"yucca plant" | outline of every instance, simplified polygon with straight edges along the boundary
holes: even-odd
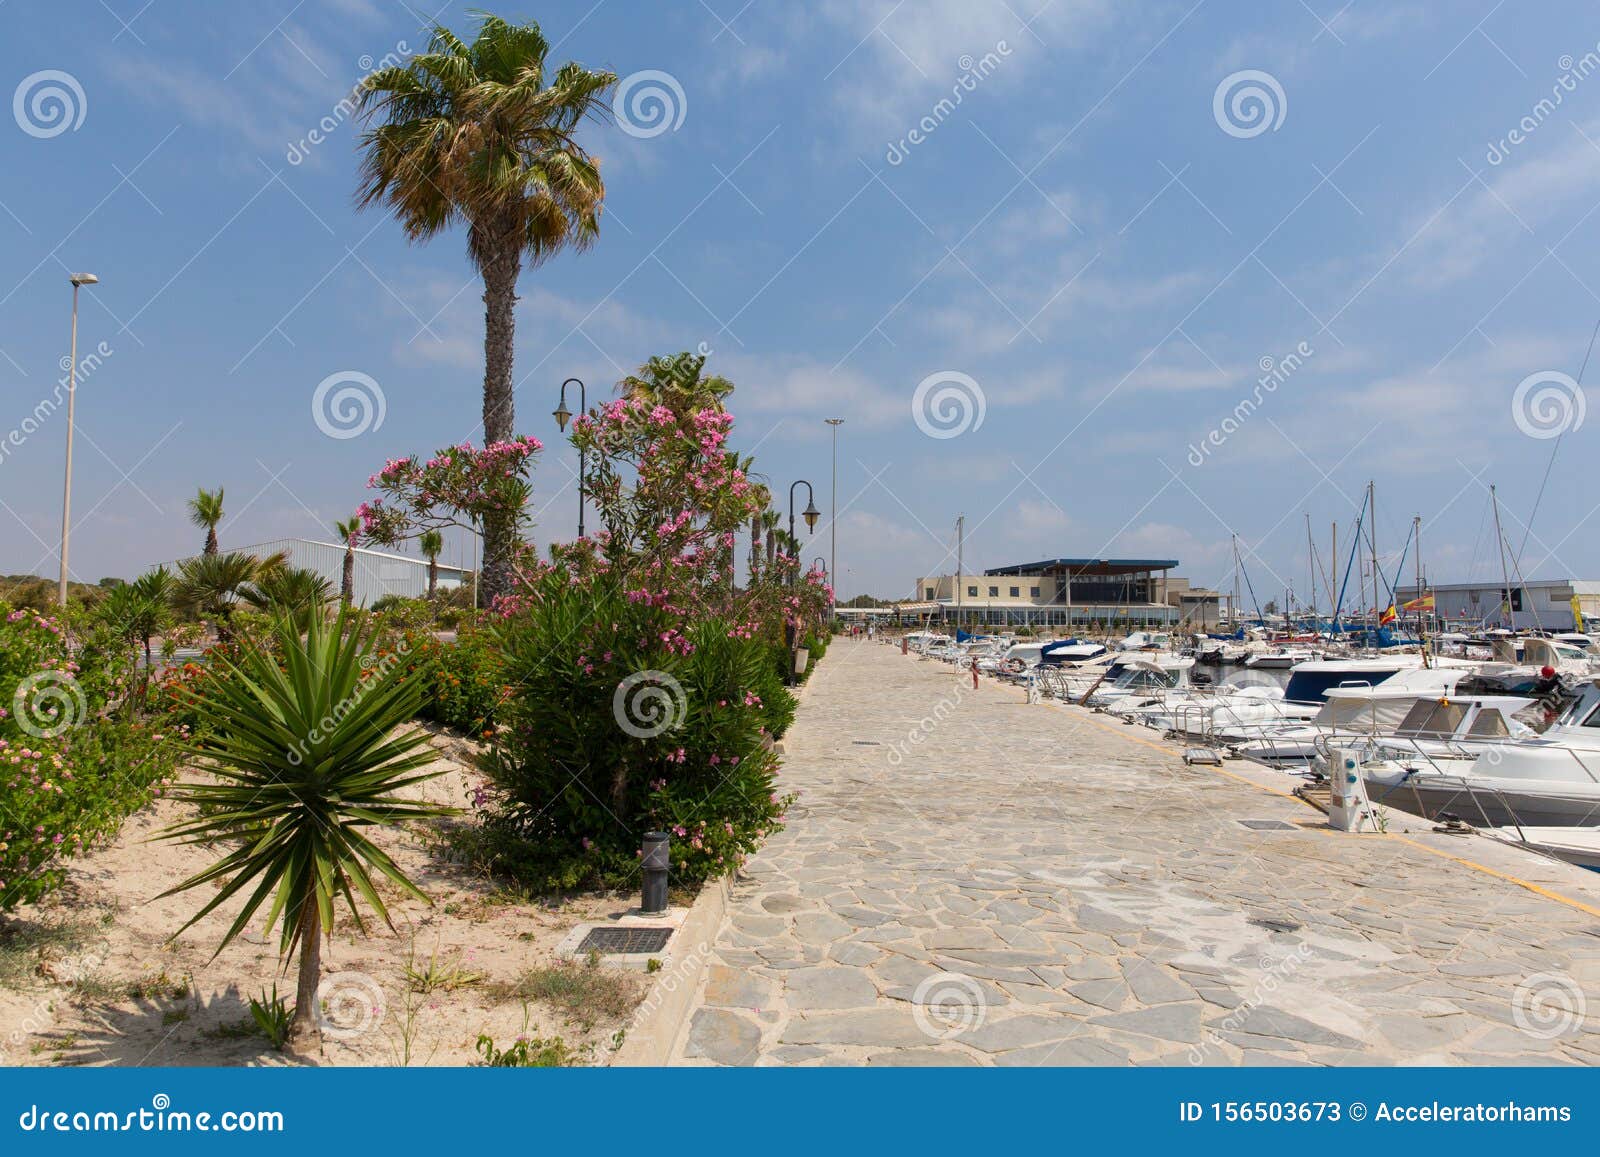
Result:
[[[315,1036],[322,936],[332,935],[335,898],[343,896],[359,929],[366,932],[356,894],[392,928],[393,922],[373,880],[383,876],[408,895],[427,902],[427,898],[365,831],[452,814],[457,810],[405,796],[407,790],[441,773],[422,770],[434,761],[422,730],[391,734],[417,714],[423,682],[406,676],[404,664],[375,662],[376,632],[357,615],[342,608],[335,619],[315,614],[303,626],[284,616],[274,619],[271,648],[248,648],[237,659],[218,658],[198,706],[206,725],[191,752],[207,760],[211,780],[182,784],[173,797],[199,807],[198,816],[167,829],[162,837],[190,843],[237,840],[235,850],[164,894],[217,883],[220,889],[174,936],[238,896],[246,898],[217,948],[218,953],[249,925],[268,898],[267,929],[281,924],[280,951],[285,967],[298,949],[298,980],[293,1030],[295,1040]]]

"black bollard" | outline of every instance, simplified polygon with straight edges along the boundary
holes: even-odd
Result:
[[[643,878],[641,912],[646,915],[660,915],[666,912],[668,905],[668,876],[670,864],[670,835],[663,832],[650,832],[645,834],[642,846],[642,858]]]

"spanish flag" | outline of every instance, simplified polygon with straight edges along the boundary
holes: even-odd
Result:
[[[1400,609],[1407,612],[1416,611],[1435,611],[1435,595],[1430,593],[1422,597],[1404,603]]]
[[[1386,610],[1381,613],[1379,621],[1380,626],[1388,625],[1398,618],[1395,606],[1391,603]]]

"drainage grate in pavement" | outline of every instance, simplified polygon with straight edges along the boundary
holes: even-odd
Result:
[[[1282,820],[1272,819],[1242,819],[1235,821],[1242,826],[1252,830],[1265,831],[1288,830],[1298,830],[1294,824]]]
[[[665,947],[672,933],[672,928],[654,927],[608,927],[591,929],[577,948],[580,953],[597,952],[603,954],[636,954],[658,952]]]
[[[853,740],[851,745],[866,746],[882,746],[881,742],[877,741],[861,740]]]
[[[1273,932],[1286,933],[1299,931],[1303,925],[1291,919],[1279,917],[1255,917],[1249,919],[1249,923]]]

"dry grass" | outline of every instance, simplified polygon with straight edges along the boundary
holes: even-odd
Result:
[[[598,954],[591,954],[585,961],[570,960],[525,971],[514,983],[497,985],[493,993],[497,998],[539,1002],[554,1009],[569,1021],[591,1027],[597,1022],[621,1019],[629,1015],[643,997],[644,981],[635,974],[603,965]]]

